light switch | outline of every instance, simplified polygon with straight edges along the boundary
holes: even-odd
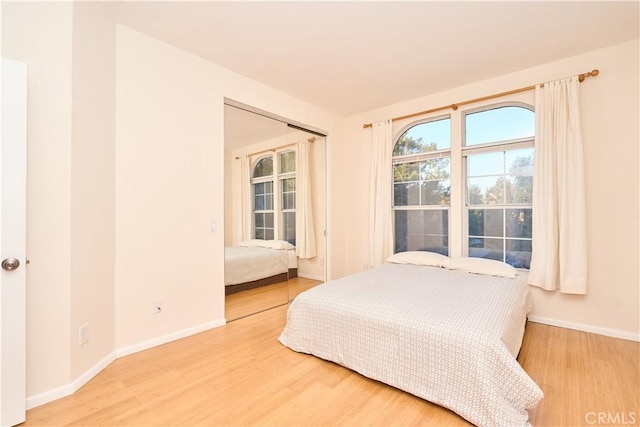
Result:
[[[216,222],[214,221],[210,221],[209,224],[209,230],[212,234],[213,233],[217,231],[216,225]]]

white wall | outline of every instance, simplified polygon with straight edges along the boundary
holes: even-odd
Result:
[[[70,379],[70,312],[71,300],[70,289],[71,255],[71,176],[72,96],[71,85],[72,49],[72,6],[67,3],[36,3],[2,2],[2,55],[28,64],[27,219],[27,255],[30,263],[27,269],[27,395],[31,396],[68,383]]]
[[[225,96],[324,130],[338,138],[342,130],[341,118],[122,26],[116,30],[104,3],[2,2],[2,55],[28,64],[28,256],[31,262],[27,271],[27,396],[34,405],[70,392],[119,349],[173,337],[182,332],[215,325],[224,317],[223,272],[224,221],[223,178],[223,100]],[[90,324],[90,344],[79,347],[78,328],[86,322]],[[151,316],[152,302],[162,298],[165,313]],[[220,233],[208,233],[208,220],[217,220]]]
[[[337,134],[341,131],[341,120],[337,117],[166,44],[118,25],[116,55],[116,347],[125,347],[200,326],[214,324],[224,318],[224,130],[223,103],[225,97]],[[160,298],[165,306],[161,315],[151,314],[152,303]],[[220,225],[217,233],[209,233],[208,224],[212,219]]]
[[[589,290],[586,296],[563,295],[558,292],[550,293],[532,287],[535,303],[534,317],[559,324],[585,325],[593,331],[612,332],[622,336],[632,337],[640,332],[639,318],[638,217],[639,178],[638,174],[639,118],[639,47],[637,40],[615,46],[432,95],[387,107],[348,118],[345,125],[349,144],[346,154],[351,167],[333,170],[333,179],[347,183],[341,191],[346,195],[345,225],[350,234],[346,240],[346,273],[361,271],[367,261],[368,180],[370,151],[368,147],[370,130],[362,130],[362,124],[381,120],[576,74],[598,68],[601,72],[600,76],[589,79],[581,85],[581,105],[585,154],[589,248]]]
[[[589,276],[588,293],[586,297],[544,292],[538,288],[533,289],[536,302],[535,316],[633,333],[640,333],[639,238],[639,140],[640,97],[639,42],[635,41],[565,61],[563,69],[592,66],[600,69],[602,75],[581,85],[581,106],[585,155],[589,257]]]
[[[113,351],[115,335],[114,306],[115,220],[115,134],[115,26],[106,3],[94,2],[79,2],[73,7],[72,112],[71,181],[71,317],[70,321],[71,353],[71,378],[77,378]],[[89,328],[89,343],[79,346],[79,328],[86,323]]]
[[[3,55],[26,62],[28,66],[28,256],[30,260],[27,276],[27,395],[31,397],[69,383],[113,351],[114,339],[113,285],[114,247],[114,155],[114,26],[102,5],[95,3],[29,3],[3,3]],[[90,339],[88,344],[80,346],[78,338],[79,326],[89,323]]]
[[[167,46],[124,27],[117,26],[116,87],[116,347],[124,347],[204,323],[224,319],[221,299],[223,275],[223,233],[209,233],[208,220],[221,220],[223,216],[223,145],[214,143],[223,137],[222,116],[222,97],[209,64],[203,60]],[[152,308],[155,300],[163,300],[162,314],[152,314]]]

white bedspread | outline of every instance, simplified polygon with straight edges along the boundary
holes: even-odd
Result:
[[[288,262],[289,264],[288,250],[281,250],[259,247],[234,246],[225,248],[225,285],[231,285],[248,282],[288,272]]]
[[[287,324],[279,338],[280,342],[291,349],[326,359],[450,409],[474,424],[482,426],[512,426],[529,424],[527,409],[534,408],[543,396],[542,391],[515,360],[521,346],[526,317],[532,306],[528,287],[522,278],[512,279],[472,274],[432,267],[386,263],[375,269],[317,286],[299,295],[289,307]]]

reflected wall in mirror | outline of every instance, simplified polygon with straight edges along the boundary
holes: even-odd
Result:
[[[285,122],[230,105],[225,105],[225,316],[228,321],[286,304],[301,292],[323,282],[325,277],[325,225],[326,215],[325,178],[325,137],[289,127]]]

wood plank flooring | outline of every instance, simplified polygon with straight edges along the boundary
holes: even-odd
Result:
[[[321,283],[320,281],[302,277],[297,277],[289,280],[244,291],[225,296],[225,316],[228,321],[234,320],[278,306],[286,304],[301,292]]]
[[[229,321],[234,320],[275,307],[280,305],[284,305],[288,303],[288,288],[287,281],[281,282],[252,289],[225,296],[225,318]]]
[[[456,426],[470,424],[450,411],[326,361],[291,351],[276,341],[286,321],[286,305],[257,314],[240,319],[221,327],[116,360],[75,394],[28,411],[25,426],[95,425],[284,426],[325,426],[338,425],[361,426]],[[637,421],[640,416],[639,343],[536,324],[528,323],[519,362],[545,392],[545,398],[531,414],[531,423],[536,426],[567,426],[590,425],[585,418],[589,412],[634,413]]]
[[[530,420],[533,425],[547,426],[640,425],[640,343],[528,322],[522,347],[518,360],[527,372],[545,392],[545,397],[535,410],[530,412]],[[599,418],[607,422],[593,422]]]

